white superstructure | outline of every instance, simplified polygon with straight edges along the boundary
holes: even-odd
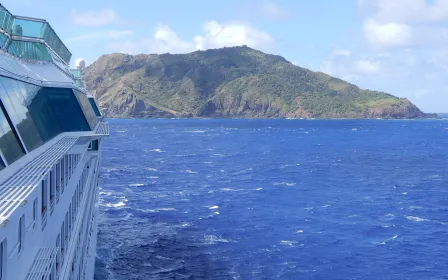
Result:
[[[82,77],[83,62],[77,63],[78,69],[70,70],[69,66],[71,54],[46,20],[11,15],[0,3],[0,280],[12,280],[33,279],[39,280],[74,279],[94,279],[97,231],[96,209],[100,154],[103,137],[109,135],[109,126],[104,121],[93,97],[85,90]]]

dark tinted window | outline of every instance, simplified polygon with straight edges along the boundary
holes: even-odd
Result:
[[[93,110],[94,110],[95,115],[99,117],[101,116],[101,114],[96,104],[94,99],[92,98],[88,98],[89,101],[91,105]]]
[[[43,144],[43,141],[30,114],[26,105],[29,103],[29,99],[25,100],[26,90],[24,83],[14,80],[2,77],[1,82],[3,85],[3,92],[0,91],[0,99],[3,101],[9,116],[16,127],[28,151],[33,150]]]
[[[10,164],[19,158],[24,155],[24,153],[20,145],[16,136],[12,130],[4,113],[2,109],[1,102],[0,103],[0,148],[7,163]],[[0,98],[1,96],[1,89],[0,91]]]
[[[91,130],[93,130],[96,126],[98,122],[98,119],[92,108],[87,96],[83,93],[79,91],[75,90],[74,90],[77,100],[78,98],[79,103],[81,106],[85,116],[90,126]]]
[[[0,157],[0,170],[4,169],[6,167],[2,159]]]
[[[45,142],[46,141],[63,132],[78,131],[87,131],[91,129],[72,90],[63,88],[41,88],[33,98],[29,106],[30,113],[36,124]]]
[[[80,92],[73,92],[73,90],[64,88],[49,88],[41,87],[4,77],[0,77],[0,106],[4,113],[0,114],[0,147],[8,164],[12,163],[24,154],[24,150],[20,144],[20,138],[29,152],[40,146],[45,142],[63,132],[82,131],[88,131],[93,129],[96,125],[98,121],[94,111],[86,95]],[[18,132],[13,131],[14,125]]]

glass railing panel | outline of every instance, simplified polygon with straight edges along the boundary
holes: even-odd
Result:
[[[19,18],[15,18],[14,23],[14,25],[12,31],[12,35],[22,37],[38,38],[42,39],[44,38],[45,30],[47,27],[47,23],[38,21],[33,21]]]
[[[71,56],[72,55],[70,52],[62,42],[58,36],[48,23],[47,26],[43,35],[43,38],[47,43],[67,64],[70,62]]]
[[[8,37],[2,33],[0,33],[0,48],[4,48],[3,47],[7,41],[8,39]]]
[[[79,70],[75,69],[71,69],[70,71],[72,75],[73,75],[75,79],[82,79],[82,72]]]
[[[17,17],[14,20],[14,25],[12,29],[12,34],[13,36],[33,38],[42,39],[50,46],[52,50],[56,53],[68,64],[71,58],[71,53],[66,47],[60,39],[56,33],[48,23],[48,22]]]
[[[11,29],[12,25],[13,17],[3,6],[0,6],[0,28],[6,31],[6,32],[11,33]]]
[[[13,55],[19,58],[24,59],[36,60],[45,61],[52,61],[52,57],[49,52],[45,44],[37,42],[22,41],[12,40],[8,48],[8,52]]]

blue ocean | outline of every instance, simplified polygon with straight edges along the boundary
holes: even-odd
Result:
[[[282,120],[174,119],[170,120],[110,120],[111,135],[104,143],[102,152],[99,211],[98,257],[96,267],[96,279],[126,280],[141,279],[405,279],[448,279],[448,120]]]

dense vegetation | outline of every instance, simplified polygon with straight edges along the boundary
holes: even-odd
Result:
[[[324,118],[418,118],[427,116],[406,99],[401,99],[385,93],[360,89],[356,86],[320,72],[315,72],[296,66],[279,56],[271,55],[244,46],[201,51],[185,54],[140,55],[112,54],[103,56],[85,70],[85,79],[89,90],[94,93],[106,115],[118,117],[171,117],[175,116],[200,117],[301,117]]]

